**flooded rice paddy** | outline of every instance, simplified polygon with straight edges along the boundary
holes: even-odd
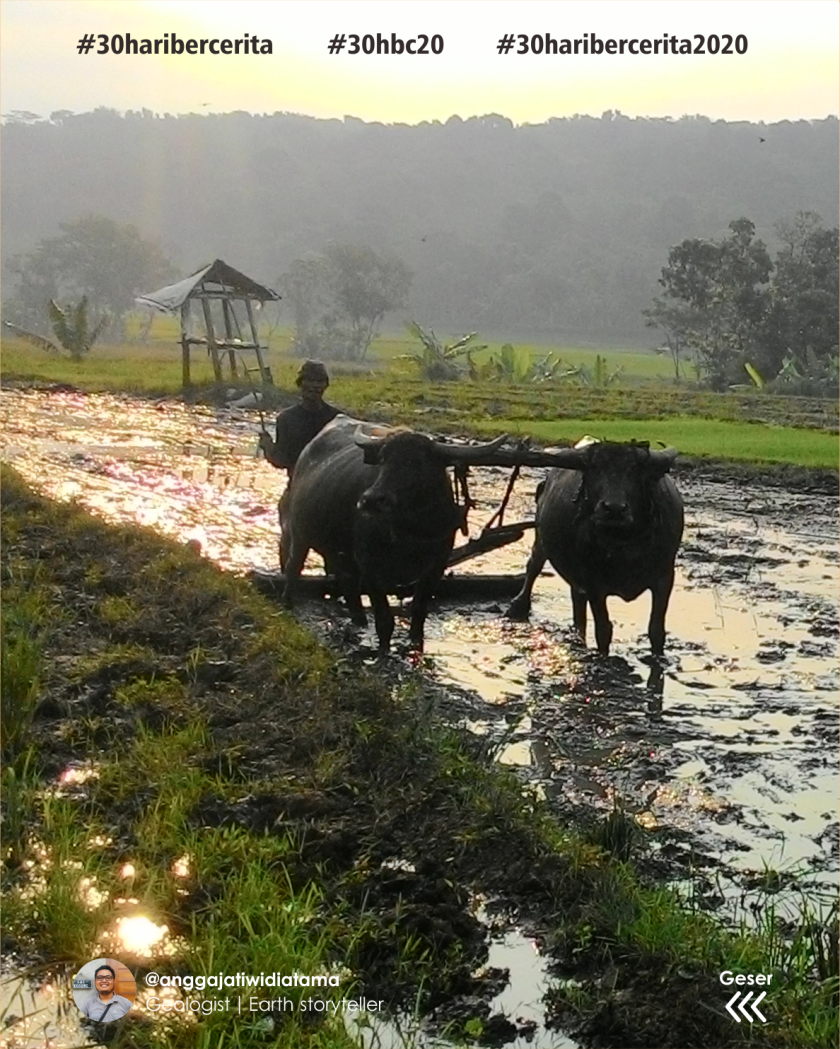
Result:
[[[568,587],[551,573],[538,580],[529,624],[507,622],[503,602],[439,606],[428,619],[425,671],[452,699],[447,713],[487,739],[487,752],[517,770],[548,798],[560,817],[610,810],[618,801],[645,827],[667,829],[655,848],[664,871],[677,878],[689,866],[737,873],[743,886],[769,866],[782,872],[809,871],[818,883],[831,884],[838,869],[838,507],[836,495],[787,489],[760,481],[675,473],[686,507],[686,527],[668,619],[667,665],[662,681],[649,683],[646,595],[630,605],[611,598],[614,639],[611,658],[603,660],[571,634]],[[258,421],[253,413],[69,392],[2,390],[3,458],[46,495],[72,500],[111,521],[141,523],[181,541],[199,543],[204,555],[237,574],[277,568],[276,502],[284,476],[255,455]],[[499,505],[508,471],[482,470],[471,479],[473,536]],[[531,542],[524,540],[460,566],[464,573],[520,574]],[[374,650],[373,630],[353,636],[336,605],[314,601],[303,614],[316,628]],[[522,471],[506,519],[530,518],[539,471]],[[397,652],[405,639],[405,623],[397,623]],[[509,950],[504,965],[519,967]]]

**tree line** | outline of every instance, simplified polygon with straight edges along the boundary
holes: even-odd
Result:
[[[649,326],[663,332],[663,351],[671,355],[677,379],[692,365],[697,378],[718,391],[749,380],[760,387],[770,383],[789,392],[815,393],[831,391],[838,384],[838,334],[840,319],[840,229],[825,227],[816,212],[801,212],[775,224],[780,248],[773,259],[750,218],[731,221],[728,235],[718,239],[687,238],[670,248],[659,278],[661,293],[641,312]],[[60,235],[44,239],[30,252],[14,256],[8,264],[15,283],[2,315],[12,331],[28,333],[46,349],[50,344],[42,334],[48,318],[59,342],[75,356],[82,356],[108,324],[116,336],[124,336],[124,322],[136,296],[177,277],[176,268],[158,243],[144,240],[132,226],[123,227],[102,216],[62,224]],[[367,246],[335,243],[295,261],[277,280],[294,328],[293,350],[297,355],[361,361],[387,314],[406,306],[413,278],[404,261]],[[456,359],[465,355],[475,378],[481,376],[470,355],[476,348],[468,337],[447,345],[415,322],[409,327],[423,347],[416,358],[424,374],[453,378],[460,374]],[[531,376],[533,363],[517,361],[511,346],[488,365],[494,375]],[[548,362],[542,362],[543,378],[556,377]],[[98,317],[88,318],[89,302]]]
[[[100,109],[88,114],[19,115],[3,124],[3,188],[4,278],[14,283],[8,262],[56,235],[61,223],[75,223],[92,213],[137,230],[140,239],[157,243],[183,276],[218,256],[263,283],[273,284],[299,260],[325,256],[329,245],[368,247],[382,257],[399,259],[413,275],[401,312],[385,320],[390,326],[408,316],[448,337],[474,331],[531,341],[650,345],[641,311],[657,292],[657,277],[670,248],[684,238],[714,239],[727,235],[729,221],[747,214],[772,253],[781,247],[773,224],[800,211],[816,211],[832,224],[838,211],[838,119],[761,124],[723,122],[689,115],[675,120],[629,118],[616,111],[518,126],[498,115],[406,126],[312,118],[285,113],[176,116]],[[142,292],[165,282],[149,279]],[[353,338],[363,338],[359,320]]]

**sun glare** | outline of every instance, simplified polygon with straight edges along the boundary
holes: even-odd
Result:
[[[407,123],[499,113],[519,124],[614,109],[630,116],[674,116],[697,114],[729,120],[821,119],[837,110],[838,65],[836,4],[777,1],[772,19],[760,16],[761,5],[733,0],[725,5],[691,2],[667,5],[640,0],[632,5],[608,2],[550,5],[522,0],[514,6],[510,1],[485,0],[477,19],[474,4],[456,0],[444,5],[404,0],[400,4],[287,1],[283,3],[176,0],[61,0],[40,0],[39,4],[6,3],[3,12],[4,110],[26,109],[45,114],[60,108],[80,112],[102,106],[123,110],[148,108],[157,113],[296,112],[324,118],[351,115],[370,122]],[[573,39],[592,32],[604,38],[675,36],[693,40],[695,33],[741,33],[750,40],[747,52],[731,56],[657,55],[647,57],[497,53],[500,33]],[[183,39],[271,40],[271,55],[152,55],[142,59],[119,54],[90,56],[80,78],[77,34],[90,31],[153,39],[172,33]],[[327,54],[329,37],[335,33],[410,38],[419,33],[440,34],[445,46],[439,55]]]
[[[135,916],[128,918],[119,918],[116,924],[116,938],[126,952],[139,956],[149,956],[155,953],[154,949],[160,945],[169,932],[168,925],[157,925],[146,916]]]

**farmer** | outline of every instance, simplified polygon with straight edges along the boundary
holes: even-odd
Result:
[[[116,973],[110,965],[103,965],[96,969],[94,980],[97,994],[91,994],[81,1007],[83,1013],[92,1020],[103,1022],[110,1022],[120,1018],[130,1011],[133,1003],[128,999],[115,993]]]
[[[283,539],[283,513],[296,462],[304,448],[321,429],[339,414],[339,410],[323,400],[323,395],[329,384],[328,372],[323,363],[316,360],[305,360],[301,366],[296,379],[296,384],[300,391],[300,402],[284,410],[277,416],[275,441],[266,432],[260,433],[259,444],[268,462],[275,467],[286,469],[288,474],[288,483],[278,503],[278,515],[280,527],[279,555],[281,568],[285,566],[285,551]]]
[[[276,434],[274,442],[268,433],[260,434],[259,443],[267,460],[273,466],[286,469],[291,482],[295,465],[304,447],[324,426],[339,414],[339,410],[324,401],[324,394],[329,384],[327,369],[321,361],[305,360],[298,373],[296,383],[300,391],[300,402],[279,413],[276,422]]]

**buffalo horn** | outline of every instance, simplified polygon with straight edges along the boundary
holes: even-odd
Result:
[[[468,464],[473,463],[478,464],[498,450],[503,443],[508,439],[508,435],[504,434],[491,441],[482,444],[462,445],[453,445],[440,442],[433,442],[436,453],[450,464],[463,463]]]
[[[385,439],[389,434],[397,431],[383,428],[378,428],[380,436],[365,434],[361,424],[356,429],[354,435],[355,442],[361,449],[372,449],[378,447]]]
[[[536,465],[539,459],[539,465],[550,466],[566,469],[584,470],[589,463],[591,450],[595,446],[591,444],[586,446],[540,452],[533,455],[531,464]],[[653,451],[648,453],[649,457],[647,461],[657,471],[662,473],[669,472],[679,454],[675,448],[667,448],[661,451]]]
[[[581,447],[562,448],[551,451],[547,450],[541,453],[542,461],[541,465],[570,470],[583,470],[588,463],[590,457],[589,453],[592,446],[588,444]]]
[[[663,450],[650,451],[650,462],[658,470],[664,473],[670,471],[678,455],[677,449],[670,447]]]

